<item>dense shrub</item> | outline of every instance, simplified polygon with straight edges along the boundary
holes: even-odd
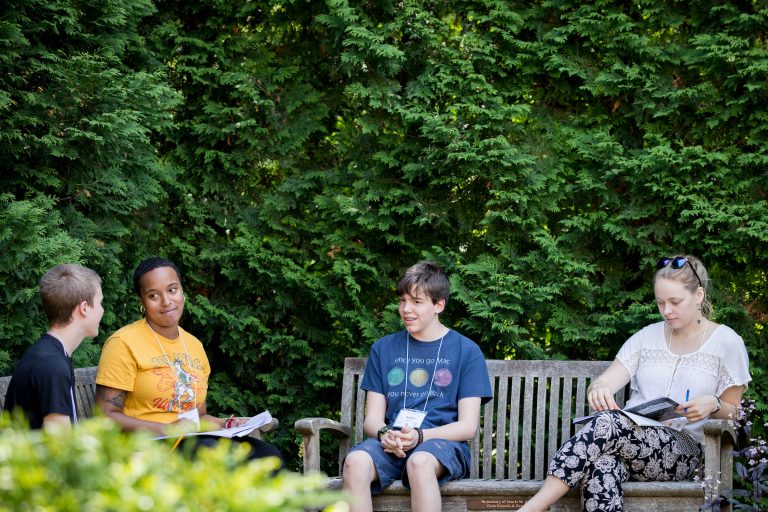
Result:
[[[22,428],[5,416],[0,417],[0,510],[7,511],[37,510],[66,512],[93,511],[232,511],[253,510],[283,512],[304,510],[307,506],[329,507],[325,510],[347,510],[333,505],[341,505],[340,494],[325,489],[325,479],[321,474],[301,475],[286,471],[270,476],[279,463],[272,459],[262,459],[245,463],[246,450],[231,450],[227,442],[215,448],[199,451],[196,459],[171,451],[173,439],[166,441],[154,441],[144,436],[120,433],[111,421],[104,419],[88,420],[75,429],[49,433]]]

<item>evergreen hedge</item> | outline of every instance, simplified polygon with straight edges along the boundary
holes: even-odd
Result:
[[[11,3],[0,23],[0,110],[4,119],[0,131],[0,282],[3,290],[0,329],[0,373],[8,373],[19,354],[44,328],[34,288],[40,275],[55,261],[81,261],[102,273],[107,310],[99,338],[77,352],[80,364],[96,364],[99,346],[110,332],[139,315],[128,279],[136,263],[152,253],[172,258],[184,273],[188,304],[185,326],[205,343],[213,368],[209,408],[215,412],[253,413],[266,407],[286,426],[301,416],[338,416],[340,370],[344,356],[365,355],[374,339],[399,327],[393,286],[402,269],[421,258],[435,258],[451,272],[453,292],[444,321],[479,342],[487,357],[609,359],[632,332],[658,318],[650,282],[657,258],[683,252],[701,256],[710,273],[717,321],[730,325],[745,338],[752,360],[752,393],[762,414],[767,408],[765,365],[767,223],[766,132],[768,109],[768,8],[761,2],[590,1],[272,2],[60,1]],[[286,427],[275,439],[297,468],[299,438]]]

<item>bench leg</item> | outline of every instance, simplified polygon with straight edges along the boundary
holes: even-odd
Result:
[[[319,436],[315,435],[303,435],[303,459],[304,473],[307,473],[311,471],[320,471],[320,457]]]

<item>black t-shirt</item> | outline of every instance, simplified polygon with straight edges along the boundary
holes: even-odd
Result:
[[[17,408],[23,410],[32,428],[38,429],[42,427],[44,417],[50,414],[60,414],[70,416],[70,421],[75,422],[74,370],[71,360],[67,355],[60,341],[54,337],[46,333],[25,352],[15,369],[7,390],[4,406],[6,410],[12,411]]]

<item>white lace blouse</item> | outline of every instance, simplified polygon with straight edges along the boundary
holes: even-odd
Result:
[[[748,355],[742,338],[730,328],[720,324],[697,351],[681,356],[669,351],[664,335],[664,321],[645,327],[633,335],[622,347],[616,357],[627,369],[631,377],[631,397],[625,406],[632,406],[662,396],[669,397],[680,403],[686,401],[686,393],[691,398],[702,395],[719,395],[729,387],[746,385],[750,380]],[[704,420],[686,424],[683,428],[703,445],[704,439],[703,428]]]

